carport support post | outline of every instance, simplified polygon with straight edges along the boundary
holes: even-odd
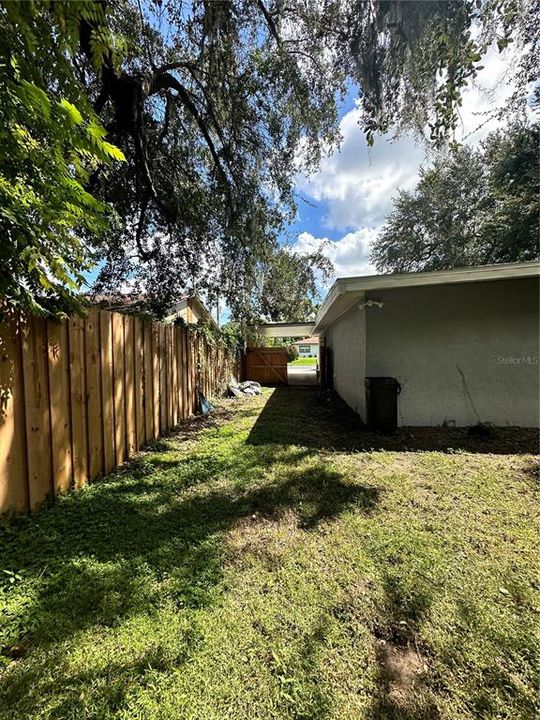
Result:
[[[319,340],[319,356],[318,360],[319,364],[319,383],[322,389],[326,389],[326,350],[325,337],[320,335]]]

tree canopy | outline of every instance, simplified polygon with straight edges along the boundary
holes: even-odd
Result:
[[[246,311],[246,297],[263,298],[257,289],[261,274],[285,278],[284,263],[295,264],[294,254],[280,253],[277,239],[283,224],[295,216],[294,182],[297,172],[315,170],[322,155],[338,145],[338,111],[341,98],[352,83],[359,88],[363,127],[370,144],[378,132],[409,129],[426,134],[435,145],[444,141],[456,126],[462,90],[475,77],[487,48],[495,41],[501,50],[511,42],[523,49],[516,69],[522,89],[538,70],[533,48],[538,14],[530,0],[470,0],[399,1],[330,0],[326,2],[266,0],[165,0],[57,3],[38,0],[32,3],[0,3],[1,64],[5,138],[0,169],[2,193],[20,176],[38,199],[28,213],[13,214],[18,199],[6,199],[1,232],[10,239],[2,253],[2,292],[38,308],[73,296],[85,264],[93,260],[100,267],[99,288],[116,291],[125,282],[145,292],[157,313],[190,287],[225,300],[238,316]],[[306,257],[303,290],[309,298],[319,260]],[[40,262],[46,252],[57,253],[42,273]],[[22,97],[29,82],[35,110]],[[281,309],[260,306],[260,311],[276,317]],[[39,153],[48,155],[46,171],[40,169]],[[523,99],[523,93],[512,101],[516,108]],[[35,260],[18,262],[21,253]],[[105,216],[117,218],[104,227]]]
[[[400,272],[447,269],[454,267],[536,259],[539,255],[539,229],[540,205],[538,187],[538,170],[540,159],[539,126],[515,125],[511,128],[494,132],[476,150],[466,146],[455,146],[438,158],[431,167],[422,170],[417,188],[412,192],[400,192],[395,201],[395,207],[374,245],[371,258],[378,270]]]
[[[318,297],[317,280],[327,280],[332,270],[332,264],[321,251],[308,254],[300,254],[285,247],[281,247],[273,251],[272,256],[260,263],[251,292],[247,293],[247,302],[242,314],[247,316],[255,310],[266,322],[301,322],[305,320],[314,319],[318,305],[317,301]]]
[[[97,22],[105,16],[93,2],[81,2],[76,8],[64,3],[53,4],[47,12],[38,10],[36,3],[7,3],[2,9],[0,34],[0,296],[12,306],[30,309],[35,312],[67,311],[74,306],[75,294],[83,279],[83,271],[90,267],[90,258],[84,240],[84,235],[96,237],[105,229],[111,210],[93,196],[87,189],[90,175],[113,161],[123,159],[122,152],[105,140],[106,133],[81,88],[73,82],[71,62],[78,46],[78,17],[88,14]]]

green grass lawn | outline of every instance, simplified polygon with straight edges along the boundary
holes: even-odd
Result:
[[[538,481],[530,434],[501,431],[492,441],[475,440],[458,430],[431,432],[404,430],[389,439],[366,433],[344,406],[310,388],[283,388],[240,401],[224,401],[212,420],[195,419],[111,476],[61,500],[30,518],[20,517],[1,529],[0,640],[3,664],[0,679],[0,718],[23,720],[31,718],[177,720],[327,720],[532,719],[539,715],[540,551]]]
[[[292,365],[295,366],[299,365],[304,366],[315,366],[317,363],[317,358],[313,357],[307,357],[305,358],[297,358],[296,360],[288,362],[288,365]]]

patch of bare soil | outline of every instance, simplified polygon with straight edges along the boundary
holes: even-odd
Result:
[[[428,669],[426,660],[414,649],[410,647],[400,647],[387,641],[379,640],[376,647],[376,654],[382,677],[388,686],[388,694],[397,704],[407,703],[411,694],[425,689],[423,678]]]
[[[285,554],[290,550],[294,543],[294,537],[298,530],[298,515],[289,508],[274,512],[271,516],[254,513],[238,520],[227,534],[225,540],[230,560],[234,565],[244,566],[251,556],[263,561],[273,568],[279,567]]]
[[[410,646],[400,646],[387,640],[378,640],[375,649],[376,658],[379,670],[379,694],[377,710],[373,715],[377,718],[393,718],[423,720],[435,720],[439,717],[439,713],[431,698],[426,683],[428,668],[428,660],[420,653],[416,647]]]

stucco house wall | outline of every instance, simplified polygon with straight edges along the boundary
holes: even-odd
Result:
[[[325,336],[325,342],[332,355],[333,375],[334,388],[350,407],[364,419],[366,407],[365,399],[366,353],[366,317],[365,312],[355,305],[327,329]]]
[[[399,401],[399,425],[439,425],[445,423],[464,427],[480,422],[536,428],[539,424],[539,295],[537,278],[524,278],[431,287],[413,287],[371,292],[365,296],[383,302],[383,308],[369,307],[365,309],[367,321],[366,376],[395,376],[403,386]]]
[[[520,278],[368,291],[351,309],[325,329],[325,341],[332,353],[334,389],[366,421],[365,376],[389,376],[397,378],[402,387],[399,403],[399,424],[403,426],[433,426],[445,424],[467,426],[481,422],[504,426],[538,427],[540,386],[539,365],[539,287],[537,278]],[[370,299],[382,303],[382,307],[365,305]]]
[[[297,349],[300,357],[306,358],[311,357],[318,358],[319,354],[319,338],[310,336],[304,338],[300,340],[296,340],[293,344]]]

